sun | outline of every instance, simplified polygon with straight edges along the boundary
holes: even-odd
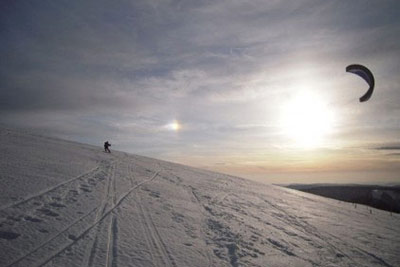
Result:
[[[181,127],[180,123],[176,120],[166,125],[166,128],[169,130],[174,131],[178,131],[182,128]]]
[[[281,124],[284,135],[291,140],[293,146],[305,148],[315,148],[323,145],[329,134],[331,134],[333,130],[333,125],[334,119],[332,110],[327,105],[318,95],[309,93],[304,93],[299,95],[285,105],[284,104],[281,120]]]

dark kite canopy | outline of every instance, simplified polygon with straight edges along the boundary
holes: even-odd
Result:
[[[354,73],[364,79],[369,85],[370,86],[368,90],[363,96],[359,98],[359,101],[362,102],[369,100],[372,94],[374,89],[375,81],[372,73],[369,69],[364,66],[357,64],[353,64],[346,67],[346,72]]]

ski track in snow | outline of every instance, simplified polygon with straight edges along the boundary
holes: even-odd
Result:
[[[202,205],[200,200],[196,194],[194,190],[190,185],[189,187],[190,192],[195,200],[195,201],[199,208],[202,215],[202,219],[201,219],[203,224],[205,224],[205,219],[204,219],[206,216],[206,212],[203,205]],[[208,261],[208,265],[209,267],[212,266],[212,262],[209,250],[207,247],[206,253],[207,261]],[[203,236],[206,236],[206,234],[203,228],[200,229]]]
[[[7,204],[0,207],[0,212],[8,208],[12,208],[27,202],[35,198],[41,197],[42,196],[61,187],[66,185],[79,179],[83,179],[84,177],[89,176],[89,177],[99,169],[100,168],[99,166],[95,168],[86,173],[83,174],[61,183],[49,188],[34,195],[33,195],[21,200]]]
[[[115,173],[116,163],[114,162],[111,173],[107,178],[107,185],[104,191],[104,193],[102,197],[101,204],[100,208],[96,214],[96,216],[94,219],[94,223],[100,219],[104,214],[105,213],[108,202],[111,196],[111,186],[114,191],[113,192],[113,196],[115,195],[115,187],[110,185],[114,183],[115,179],[114,180]],[[94,257],[96,253],[96,247],[98,243],[98,236],[101,229],[100,227],[97,227],[93,233],[95,237],[91,239],[88,243],[87,252],[85,253],[85,257],[82,265],[85,266],[94,266],[93,263]],[[116,199],[113,197],[113,203],[111,204],[115,205],[114,199]]]
[[[96,179],[97,170],[105,166],[97,166],[94,170],[49,188],[46,190],[35,195],[14,203],[5,208],[1,211],[3,220],[0,222],[3,224],[8,224],[18,229],[18,224],[27,222],[28,232],[34,227],[36,223],[46,222],[46,215],[52,217],[59,217],[58,211],[64,208],[70,203],[76,203],[77,201],[76,197],[89,191],[87,184],[92,184],[94,187],[101,179]],[[36,247],[15,261],[11,263],[6,264],[6,266],[10,266],[20,262],[47,245],[56,238],[61,237],[70,229],[87,217],[97,208],[95,208],[72,223],[67,225],[63,230],[56,232],[54,236],[50,238],[45,242]],[[33,212],[28,210],[32,208],[36,210]]]
[[[137,203],[140,211],[140,215],[142,219],[143,224],[142,224],[144,232],[146,233],[145,236],[149,251],[150,251],[152,259],[156,266],[176,266],[174,260],[159,233],[156,226],[155,226],[150,213],[141,203],[141,200],[139,196]]]
[[[138,188],[141,185],[147,182],[151,181],[156,177],[158,173],[155,173],[154,176],[149,179],[142,182],[131,188],[124,194],[122,196],[111,208],[104,212],[100,218],[96,220],[91,224],[87,226],[87,228],[76,237],[68,244],[67,244],[60,250],[38,266],[43,266],[49,262],[49,261],[58,256],[67,249],[79,240],[89,233],[90,230],[99,225],[108,215],[112,215],[115,209],[119,207],[124,199],[134,190]],[[112,235],[111,231],[113,231],[113,226],[112,228],[113,221],[111,217],[109,230],[105,232],[103,230],[102,234],[107,233],[108,237],[106,247],[107,247],[106,254],[105,266],[112,266],[108,264],[112,261],[112,256],[110,256],[111,240],[110,240]],[[107,191],[111,190],[111,181],[107,187]]]
[[[138,156],[117,152],[106,154],[85,145],[76,144],[75,148],[52,156],[54,166],[69,164],[68,159],[77,157],[75,151],[79,150],[82,163],[79,171],[65,173],[65,182],[60,179],[50,180],[38,187],[6,200],[0,210],[0,266],[105,266],[109,267],[128,266],[297,266],[400,266],[400,216],[382,211],[367,208],[360,205],[356,208],[351,204],[328,199],[288,189],[260,184],[231,176]],[[65,141],[21,134],[7,133],[0,129],[3,138],[9,138],[11,151],[16,148],[19,153],[23,153],[26,146],[39,139],[38,156],[47,158],[46,141],[58,150],[65,150]],[[46,172],[34,158],[20,165],[17,156],[11,155],[14,160],[6,163],[30,171],[42,172],[38,177],[45,176]],[[2,181],[5,188],[14,181]]]
[[[158,172],[151,177],[133,186],[118,198],[116,188],[115,170],[119,161],[113,161],[110,165],[107,177],[107,184],[100,205],[94,208],[68,225],[63,229],[53,235],[18,258],[8,262],[4,263],[4,266],[26,266],[37,252],[49,246],[55,246],[52,242],[56,239],[63,239],[62,243],[58,245],[59,249],[49,257],[45,259],[36,266],[44,266],[71,246],[95,228],[94,238],[93,242],[89,242],[89,251],[82,266],[102,266],[93,263],[98,243],[98,235],[103,234],[107,234],[105,266],[115,266],[114,260],[117,248],[116,240],[117,228],[117,217],[113,216],[115,211],[129,194],[143,184],[151,181],[156,178]],[[31,218],[26,221],[35,222],[35,217],[28,217],[23,206],[40,206],[45,207],[52,206],[58,208],[65,208],[68,201],[77,201],[74,199],[66,199],[72,191],[75,197],[77,193],[76,187],[80,186],[81,191],[86,193],[95,190],[94,177],[99,169],[104,169],[104,166],[98,166],[90,171],[52,187],[20,201],[14,202],[1,209],[3,219],[2,224],[11,218],[15,225],[20,221],[15,218]],[[92,215],[96,211],[97,211],[92,223],[87,224],[83,231],[77,236],[69,235],[69,230],[84,220]],[[45,214],[51,217],[55,214],[51,209],[42,209]],[[49,204],[47,200],[53,200],[55,199],[59,201],[58,205],[53,202]],[[92,187],[82,186],[92,181]],[[106,227],[101,227],[103,223],[107,223]],[[72,183],[76,181],[79,181],[78,185]],[[106,232],[102,231],[102,228],[106,228]],[[20,209],[24,210],[21,214]],[[40,219],[36,219],[38,223]]]

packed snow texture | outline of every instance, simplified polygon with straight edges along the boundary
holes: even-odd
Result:
[[[400,266],[400,215],[325,198],[285,188],[262,184],[239,178],[144,157],[114,151],[110,154],[102,152],[102,146],[96,147],[45,137],[8,129],[1,129],[2,151],[0,155],[1,194],[0,203],[0,266]]]

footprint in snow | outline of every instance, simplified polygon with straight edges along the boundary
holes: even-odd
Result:
[[[10,220],[17,222],[21,221],[21,218],[19,217],[8,216],[7,219]]]
[[[184,215],[180,214],[181,213],[172,212],[172,216],[173,214],[172,218],[175,222],[180,223],[182,223],[184,220]]]
[[[1,239],[12,240],[17,238],[21,235],[20,234],[12,232],[4,231],[0,231],[0,237]]]
[[[91,190],[86,187],[80,187],[81,190],[85,192],[91,192]]]
[[[38,209],[36,210],[47,216],[55,217],[59,216],[59,214],[50,210],[51,209],[42,208],[40,209]]]
[[[24,219],[27,221],[38,223],[38,222],[42,222],[42,220],[34,217],[28,216],[27,215]]]
[[[54,202],[53,202],[49,204],[50,206],[60,208],[64,207],[66,206],[60,203]]]
[[[160,197],[160,193],[159,192],[155,192],[151,191],[149,194],[151,197],[158,198]]]
[[[69,194],[74,195],[78,195],[78,191],[76,190],[72,190],[74,189],[70,190],[69,189]]]
[[[75,241],[77,240],[77,237],[75,235],[71,234],[69,234],[68,237],[70,240]]]

